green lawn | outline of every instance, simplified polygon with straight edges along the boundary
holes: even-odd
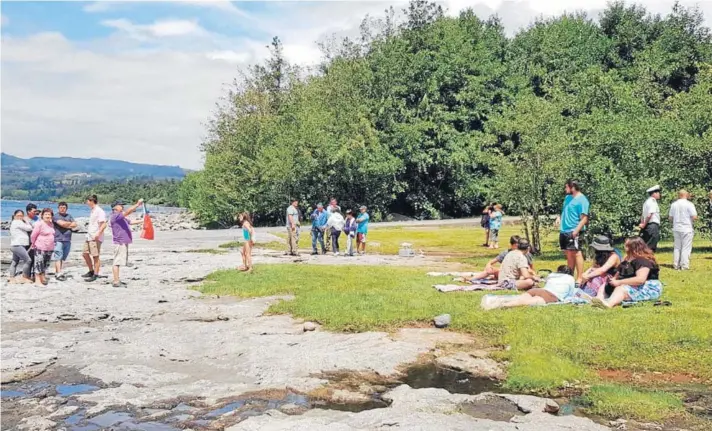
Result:
[[[584,399],[591,412],[611,417],[625,416],[650,420],[658,420],[684,412],[675,388],[665,383],[668,376],[685,376],[679,389],[683,389],[687,378],[709,389],[712,384],[712,293],[709,279],[712,272],[712,247],[708,240],[696,240],[691,272],[676,272],[668,267],[673,256],[669,243],[661,244],[658,257],[662,265],[661,278],[665,284],[663,298],[673,303],[672,307],[653,307],[651,303],[628,309],[600,310],[589,307],[559,306],[483,311],[478,307],[482,293],[438,293],[430,285],[446,280],[424,276],[425,269],[383,267],[300,265],[289,264],[257,266],[253,275],[224,270],[211,275],[202,287],[203,292],[251,297],[279,294],[294,294],[296,299],[275,304],[269,311],[320,321],[327,329],[342,331],[390,330],[416,322],[429,322],[435,314],[448,313],[453,317],[452,329],[479,335],[494,346],[511,346],[498,352],[497,359],[509,362],[506,385],[510,390],[549,392],[572,385],[584,389]],[[409,242],[428,253],[453,252],[453,259],[480,267],[497,252],[482,247],[482,230],[465,228],[416,229],[373,229],[368,241],[379,243],[381,252],[396,252],[401,242]],[[543,258],[535,261],[537,268],[553,268],[565,262],[555,248],[555,233],[547,237]],[[611,383],[599,375],[603,369],[658,377]],[[516,229],[509,227],[501,234],[502,248]]]

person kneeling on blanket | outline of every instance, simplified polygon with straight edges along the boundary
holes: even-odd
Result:
[[[482,298],[481,307],[486,310],[505,307],[544,305],[551,303],[562,302],[572,297],[575,292],[575,280],[573,277],[573,271],[566,265],[558,266],[557,273],[553,273],[546,277],[544,288],[532,288],[525,293],[517,296],[511,295],[486,295]]]
[[[626,255],[617,270],[612,280],[607,283],[613,291],[607,299],[605,289],[599,289],[597,296],[592,299],[592,305],[601,308],[611,308],[625,301],[631,301],[636,302],[641,301],[656,300],[660,298],[663,286],[659,279],[659,267],[653,252],[639,236],[626,239],[625,246]]]

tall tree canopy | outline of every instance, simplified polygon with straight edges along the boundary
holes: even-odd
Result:
[[[181,199],[205,224],[228,224],[237,210],[253,211],[259,223],[280,220],[291,196],[313,205],[335,195],[346,206],[369,205],[377,217],[392,212],[428,218],[477,214],[487,200],[502,202],[508,213],[521,215],[531,228],[532,241],[538,245],[541,217],[558,213],[563,197],[562,183],[569,177],[579,179],[592,203],[591,229],[613,235],[627,235],[635,225],[646,187],[659,182],[672,197],[673,190],[685,186],[702,199],[712,184],[712,40],[699,11],[675,5],[667,16],[649,14],[642,6],[611,3],[596,22],[580,13],[538,20],[509,39],[498,19],[481,20],[470,9],[453,18],[445,16],[440,6],[423,0],[414,0],[399,16],[391,8],[382,19],[365,18],[359,38],[322,43],[323,59],[318,68],[306,69],[286,62],[279,38],[272,40],[270,59],[241,73],[209,122],[208,137],[203,144],[205,169],[191,174],[182,184]]]

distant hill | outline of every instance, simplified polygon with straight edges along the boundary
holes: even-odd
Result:
[[[178,166],[172,166],[143,164],[117,160],[94,158],[86,159],[67,157],[36,157],[24,159],[1,152],[0,157],[2,180],[2,198],[17,199],[49,200],[72,193],[85,187],[104,182],[128,180],[148,182],[159,180],[181,180],[188,171]]]
[[[0,156],[3,176],[10,172],[30,172],[36,175],[41,174],[52,177],[60,175],[75,174],[97,175],[105,178],[152,177],[158,179],[174,178],[176,179],[185,177],[186,170],[178,166],[173,166],[142,164],[110,159],[92,158],[87,159],[67,157],[36,157],[25,159],[13,156],[2,152]]]

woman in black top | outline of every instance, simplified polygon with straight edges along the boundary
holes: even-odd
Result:
[[[625,246],[626,256],[619,266],[613,279],[608,284],[615,289],[608,299],[592,298],[594,306],[609,308],[616,306],[625,301],[642,301],[659,299],[663,286],[659,279],[659,268],[653,252],[640,237],[633,237],[626,240]]]

